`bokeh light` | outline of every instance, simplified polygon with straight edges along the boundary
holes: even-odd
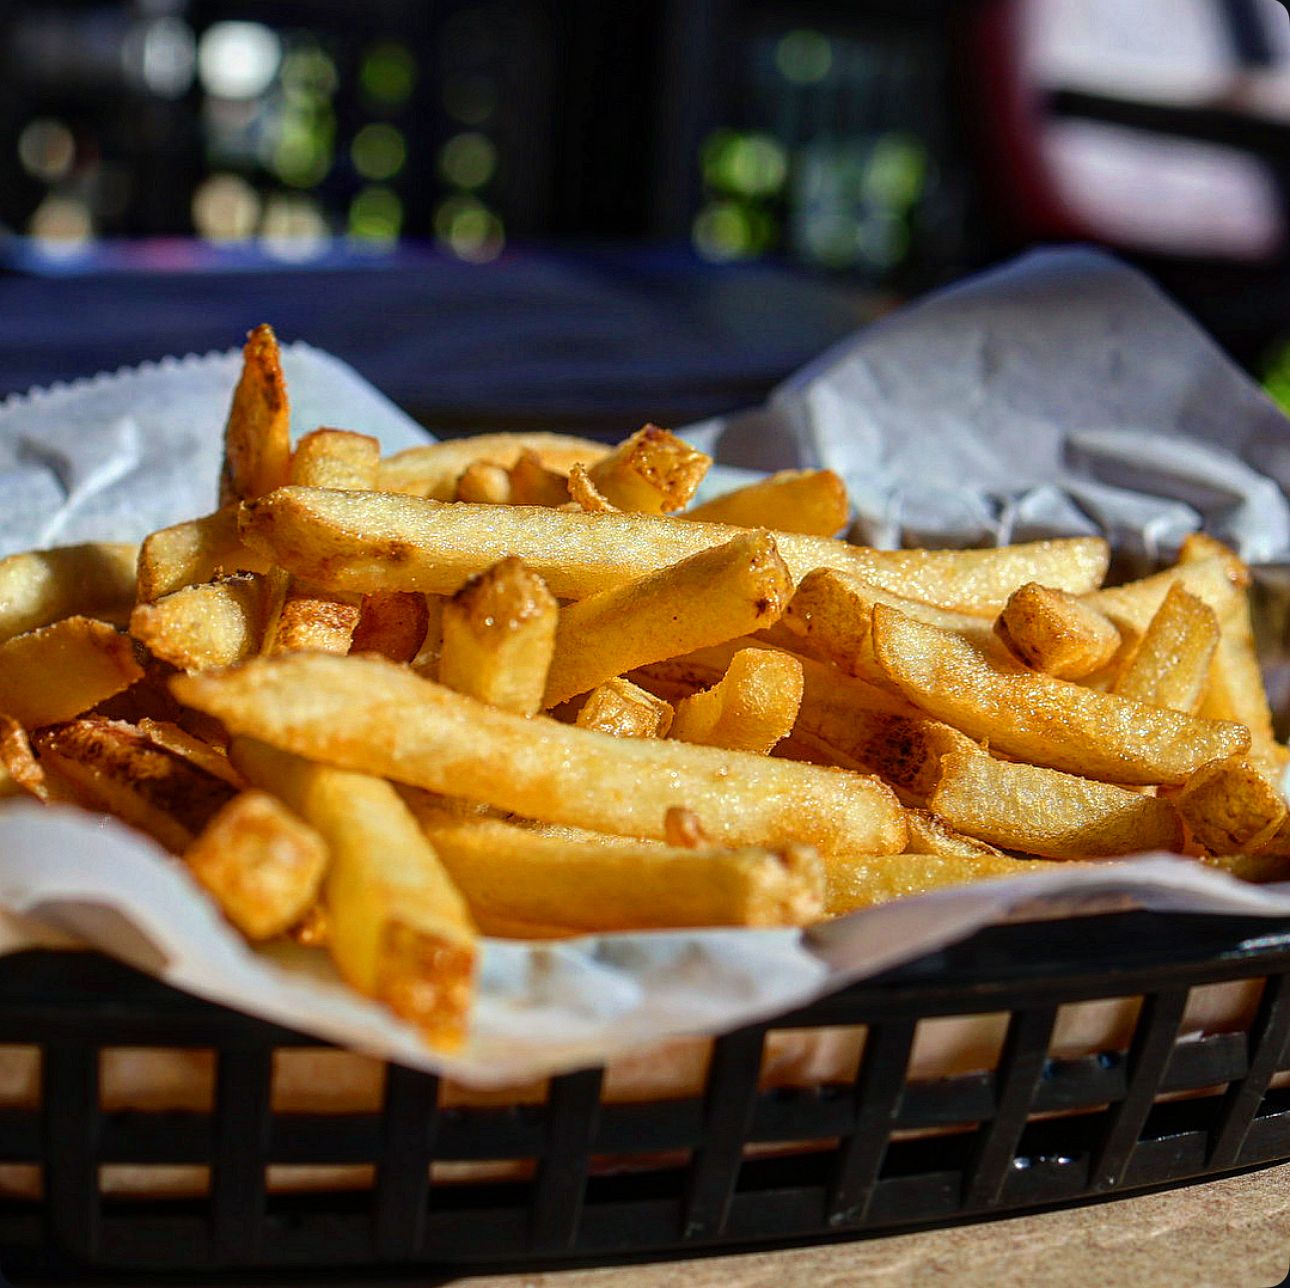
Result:
[[[281,41],[274,31],[260,23],[237,21],[222,21],[214,24],[203,33],[198,46],[198,71],[203,88],[213,96],[232,99],[254,99],[264,93],[275,80],[282,58]]]
[[[368,49],[361,62],[359,80],[363,92],[370,102],[385,108],[401,107],[410,98],[416,79],[416,61],[406,46],[395,42],[383,42]]]
[[[265,251],[279,259],[298,262],[314,258],[326,249],[329,237],[327,220],[316,199],[302,193],[274,193],[267,198],[260,227],[260,240]]]
[[[448,140],[440,152],[439,161],[440,172],[449,184],[462,189],[474,189],[484,186],[492,176],[496,168],[497,156],[496,148],[488,138],[476,132],[461,133]]]
[[[795,84],[802,85],[816,84],[827,77],[833,65],[833,54],[831,42],[820,32],[807,29],[798,29],[785,34],[777,43],[775,53],[776,66],[784,78]]]
[[[193,195],[191,211],[193,224],[199,236],[216,243],[237,242],[249,239],[255,231],[260,218],[261,202],[254,188],[242,177],[229,173],[219,173],[210,176],[199,185]]]
[[[351,158],[357,172],[364,178],[375,181],[389,180],[401,170],[406,160],[407,148],[403,133],[389,123],[375,122],[366,125],[359,130],[351,144]]]
[[[162,98],[177,99],[186,94],[193,82],[196,63],[196,43],[192,29],[183,19],[171,16],[159,16],[136,23],[127,34],[121,53],[123,71],[128,81],[135,86]]]
[[[788,171],[788,160],[784,149],[777,140],[765,134],[718,130],[706,139],[702,148],[701,163],[705,180],[711,187],[720,191],[752,197],[773,196],[783,188]]]
[[[84,247],[94,235],[93,217],[88,204],[80,198],[50,193],[40,204],[32,215],[29,225],[29,233],[44,244],[44,249],[50,253],[75,253]]]
[[[437,240],[457,257],[470,262],[481,263],[497,259],[505,245],[504,226],[498,215],[473,196],[458,194],[441,202],[435,213],[434,224]]]
[[[20,162],[29,175],[46,183],[54,183],[66,177],[72,169],[76,155],[75,139],[70,129],[62,122],[52,118],[36,118],[28,123],[20,133],[17,148]]]
[[[403,219],[403,207],[399,196],[388,187],[372,185],[364,188],[354,197],[349,209],[348,225],[349,235],[358,242],[379,245],[391,244],[396,241],[401,231]]]

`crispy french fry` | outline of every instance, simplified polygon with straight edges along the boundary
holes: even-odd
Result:
[[[475,969],[476,931],[464,901],[408,808],[391,785],[377,778],[321,766],[252,741],[235,740],[230,751],[235,764],[253,784],[279,797],[322,836],[330,856],[323,887],[328,916],[327,946],[342,976],[358,990],[381,1001],[420,1030],[433,1045],[458,1046],[465,1032]],[[304,658],[319,659],[328,655],[297,654],[273,664],[279,667]]]
[[[523,558],[558,598],[581,599],[747,533],[725,525],[670,522],[638,514],[589,514],[549,508],[453,504],[397,495],[288,487],[242,506],[241,529],[246,542],[290,571],[335,590],[367,592],[398,589],[450,595],[469,576],[512,554]],[[865,578],[891,591],[954,610],[993,616],[1019,584],[1033,580],[1078,594],[1100,583],[1107,564],[1106,544],[1098,538],[1073,538],[970,551],[874,550],[824,538],[784,533],[772,535],[796,582],[814,567],[831,567]]]
[[[571,468],[565,485],[570,497],[570,505],[564,508],[583,511],[589,513],[621,513],[620,507],[616,506],[600,492],[591,478],[587,467],[576,462]]]
[[[353,633],[350,652],[377,652],[397,662],[410,662],[417,657],[426,639],[430,621],[427,597],[413,592],[390,592],[363,596],[359,619]]]
[[[263,940],[282,934],[304,917],[316,903],[329,855],[321,836],[272,796],[262,791],[244,791],[220,809],[182,856],[195,879],[212,895],[228,919],[251,940]]]
[[[454,501],[484,504],[511,504],[513,499],[510,475],[504,467],[493,462],[479,461],[467,466],[457,481],[452,498]]]
[[[378,440],[368,435],[332,428],[320,428],[302,437],[296,446],[290,461],[288,481],[296,485],[353,490],[374,490],[377,484],[380,462],[380,445]]]
[[[222,779],[239,791],[247,785],[228,760],[226,751],[199,738],[174,722],[162,721],[145,717],[138,720],[137,728],[150,742],[180,757],[206,772]]]
[[[543,582],[517,558],[507,558],[467,581],[445,606],[442,619],[442,639],[438,673],[441,684],[493,706],[523,716],[535,715],[541,708],[557,632],[558,604]]]
[[[19,722],[6,715],[0,715],[0,797],[26,794],[42,801],[48,800],[50,796],[45,773],[33,753],[27,733]]]
[[[0,559],[0,644],[15,636],[73,615],[96,616],[126,614],[134,602],[138,546],[126,543],[91,543],[16,554]]]
[[[1220,855],[1256,852],[1267,847],[1288,817],[1285,801],[1256,764],[1246,757],[1236,756],[1204,765],[1193,774],[1173,800],[1194,838],[1212,854]]]
[[[570,498],[567,475],[545,466],[537,453],[530,449],[523,450],[509,471],[510,498],[511,504],[556,507],[569,503]]]
[[[789,573],[769,533],[744,533],[724,545],[698,553],[671,566],[564,607],[560,612],[543,705],[549,708],[638,666],[741,636],[777,620],[793,591]]]
[[[691,499],[711,464],[711,458],[665,430],[653,425],[647,425],[588,468],[588,477],[599,493],[620,510],[656,515],[681,510]]]
[[[621,677],[615,677],[592,690],[576,716],[575,723],[580,727],[620,737],[665,738],[672,725],[674,713],[671,704]]]
[[[1039,765],[1101,780],[1129,784],[1180,784],[1201,764],[1249,749],[1250,732],[1241,724],[1199,718],[1096,691],[1026,669],[1018,663],[987,656],[958,635],[915,620],[880,604],[874,608],[874,656],[891,682],[911,701],[974,738],[987,740],[995,750]]]
[[[726,848],[754,845],[772,848],[794,841],[814,845],[822,854],[898,852],[906,837],[903,813],[892,791],[878,780],[843,771],[663,740],[619,739],[540,718],[528,719],[484,705],[370,655],[345,658],[303,653],[253,661],[234,671],[175,677],[171,684],[180,700],[221,720],[231,730],[343,767],[486,803],[527,817],[623,835],[662,839],[666,811],[676,805],[696,810],[716,845]]]
[[[143,675],[130,639],[107,624],[83,617],[72,617],[12,638],[0,646],[0,709],[30,730],[69,719],[122,691]]]
[[[268,593],[265,578],[257,574],[238,574],[184,588],[135,607],[130,620],[130,633],[156,657],[182,670],[196,670],[233,665],[258,653],[265,626]]]
[[[343,655],[350,651],[355,630],[360,620],[361,609],[359,596],[327,591],[302,582],[293,581],[283,589],[280,607],[275,620],[270,609],[270,620],[265,630],[262,650],[267,656],[293,651],[311,650]]]
[[[697,506],[678,516],[683,519],[828,537],[835,536],[847,523],[849,510],[845,484],[833,470],[786,470],[754,483],[733,490]]]
[[[277,341],[271,327],[264,323],[249,333],[243,352],[243,370],[233,396],[225,432],[224,460],[220,483],[220,505],[266,493],[286,482],[290,455],[289,407]]]
[[[1167,799],[1033,765],[1003,762],[979,752],[950,754],[942,759],[942,778],[930,801],[930,809],[957,830],[1008,849],[1053,858],[1089,858],[1180,848],[1182,833],[1177,811]]]
[[[736,653],[721,680],[714,686],[678,703],[670,737],[683,741],[766,754],[794,728],[804,688],[802,663],[793,655],[772,650],[749,648]]]
[[[234,505],[209,515],[156,531],[147,537],[140,548],[137,575],[137,596],[139,601],[147,602],[194,584],[206,582],[217,576],[237,572],[267,573],[273,561],[243,545],[238,529],[238,511]]]
[[[1120,647],[1120,632],[1109,619],[1072,595],[1031,582],[1014,591],[995,623],[995,631],[1012,653],[1028,666],[1061,679],[1080,679],[1108,665]]]
[[[927,893],[936,889],[979,881],[1003,879],[1053,869],[1047,860],[1022,860],[1000,855],[963,856],[954,855],[901,854],[861,857],[828,864],[826,871],[826,914],[832,917],[844,915],[896,899]]]
[[[1210,606],[1183,588],[1182,583],[1173,583],[1129,661],[1124,666],[1111,689],[1114,694],[1192,714],[1199,709],[1207,684],[1220,636],[1219,620]]]
[[[378,478],[378,490],[444,501],[453,500],[457,482],[463,472],[476,461],[489,461],[509,470],[523,453],[532,451],[544,467],[565,474],[577,462],[590,466],[611,453],[611,447],[596,441],[553,433],[499,433],[476,435],[407,449],[382,461]]]
[[[908,809],[906,815],[909,837],[906,847],[906,853],[968,858],[984,856],[1002,856],[1002,851],[982,840],[959,831],[953,827],[944,819],[928,810]]]

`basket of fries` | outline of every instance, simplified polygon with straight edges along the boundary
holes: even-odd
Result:
[[[1281,613],[1267,549],[1290,535],[1283,493],[1251,468],[1182,437],[1163,455],[1189,499],[1150,497],[1116,553],[1130,574],[1109,585],[1106,534],[1039,535],[1074,498],[1128,528],[1127,496],[1083,479],[987,508],[996,544],[893,549],[839,539],[853,512],[864,537],[896,513],[873,481],[823,467],[784,469],[699,498],[713,443],[748,435],[736,421],[679,436],[650,424],[613,446],[552,434],[502,434],[405,447],[393,411],[261,325],[242,352],[63,391],[9,408],[11,441],[83,416],[103,438],[67,447],[71,483],[52,522],[60,534],[128,537],[140,524],[125,502],[156,462],[106,469],[101,459],[219,412],[224,432],[187,433],[190,461],[162,454],[179,493],[205,468],[217,507],[175,518],[182,498],[153,489],[154,522],[141,542],[85,539],[0,560],[0,796],[0,1244],[7,1266],[178,1269],[600,1257],[875,1231],[1139,1189],[1289,1157],[1290,816],[1262,662],[1276,681],[1280,656],[1254,630]],[[1149,473],[1153,438],[1083,436],[1081,449]],[[910,490],[903,527],[964,524],[941,490]],[[350,430],[299,423],[327,388],[355,399]],[[873,355],[805,388],[824,410]],[[187,380],[209,393],[178,416],[166,390]],[[833,430],[796,409],[818,447]],[[1247,390],[1254,420],[1278,415]]]

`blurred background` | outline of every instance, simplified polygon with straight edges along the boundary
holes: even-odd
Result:
[[[261,319],[342,356],[439,432],[493,425],[548,425],[613,436],[649,419],[676,424],[759,400],[777,380],[849,331],[915,294],[1044,242],[1096,241],[1141,264],[1290,406],[1290,15],[1274,0],[452,0],[7,0],[0,24],[0,393],[172,353],[229,347]]]

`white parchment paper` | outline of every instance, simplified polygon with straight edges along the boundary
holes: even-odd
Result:
[[[886,543],[976,544],[1069,532],[1104,532],[1141,562],[1158,559],[1201,523],[1265,566],[1265,624],[1285,621],[1290,581],[1277,561],[1290,551],[1290,425],[1237,368],[1145,279],[1103,256],[1077,250],[1032,257],[916,305],[837,348],[777,390],[764,408],[691,428],[691,436],[742,470],[825,463],[844,474],[857,502],[859,534]],[[0,813],[0,953],[34,942],[90,943],[198,994],[353,1048],[442,1072],[465,1083],[503,1085],[583,1066],[668,1036],[719,1032],[800,1004],[851,980],[937,948],[1007,916],[1057,915],[1132,901],[1149,908],[1290,917],[1290,887],[1250,887],[1180,859],[1158,856],[965,887],[886,905],[812,930],[674,932],[594,936],[552,945],[487,941],[470,1038],[453,1056],[429,1052],[406,1026],[338,984],[321,955],[289,947],[254,951],[226,926],[172,858],[121,825],[71,811],[16,805]],[[235,353],[163,362],[11,400],[0,411],[0,552],[92,538],[129,539],[212,506],[223,423],[239,363]],[[374,433],[392,451],[426,436],[339,361],[299,344],[284,357],[296,433],[327,423]]]

